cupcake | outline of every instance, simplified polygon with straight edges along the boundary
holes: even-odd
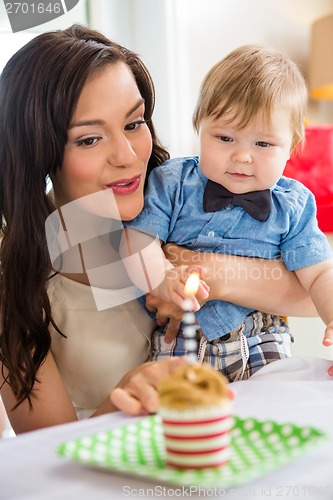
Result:
[[[159,411],[162,421],[166,452],[166,461],[169,466],[180,468],[192,469],[224,466],[227,462],[230,454],[230,432],[232,424],[230,393],[227,379],[219,372],[215,370],[207,363],[201,365],[195,364],[187,364],[167,379],[159,384],[157,389],[159,396]]]

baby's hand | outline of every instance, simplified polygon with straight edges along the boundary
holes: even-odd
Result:
[[[331,321],[331,322],[327,324],[323,341],[323,345],[325,346],[329,346],[333,345],[333,321]]]
[[[323,343],[324,346],[329,346],[333,345],[333,321],[331,321],[327,326],[325,332]],[[328,374],[332,376],[333,376],[333,366],[331,366],[328,370]]]

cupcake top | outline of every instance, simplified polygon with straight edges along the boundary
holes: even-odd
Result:
[[[229,401],[228,385],[228,381],[224,375],[214,369],[206,362],[201,365],[193,364],[188,364],[175,372],[167,379],[163,381],[158,385],[157,389],[159,396],[160,407],[166,408],[184,410],[205,407],[215,407],[223,405]]]

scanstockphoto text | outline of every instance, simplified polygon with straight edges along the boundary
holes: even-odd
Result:
[[[225,488],[219,487],[203,488],[199,486],[190,486],[182,485],[178,487],[171,487],[159,485],[147,488],[135,488],[127,485],[122,488],[122,497],[143,498],[188,498],[192,497],[207,498],[252,498],[256,499],[261,498],[298,498],[302,499],[309,498],[318,498],[318,496],[325,496],[329,494],[329,488],[325,487],[305,485],[279,485],[260,487]]]
[[[256,494],[256,490],[253,488],[248,488],[226,489],[218,487],[204,488],[195,485],[190,486],[182,485],[178,487],[170,487],[159,485],[148,488],[133,488],[129,486],[124,486],[122,490],[123,497],[160,498],[185,498],[194,496],[206,498],[213,497],[217,497],[221,498],[225,497],[232,498],[239,498],[240,495],[251,498],[255,498]]]

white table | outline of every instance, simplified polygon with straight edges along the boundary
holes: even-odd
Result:
[[[286,499],[291,498],[315,500],[320,499],[333,500],[333,378],[327,375],[327,369],[333,362],[316,358],[292,358],[275,362],[264,368],[249,380],[232,384],[236,391],[235,414],[244,417],[253,416],[262,419],[272,419],[282,422],[294,422],[301,425],[312,425],[329,433],[332,437],[330,441],[315,448],[307,454],[263,477],[234,490],[223,490],[209,491],[209,498],[260,499]],[[117,475],[113,473],[87,467],[57,456],[54,451],[58,444],[69,439],[95,433],[130,421],[133,419],[119,412],[114,414],[28,433],[20,436],[0,441],[0,499],[63,500],[76,500],[119,499],[128,497],[147,498],[189,497],[193,499],[205,498],[204,492],[163,485],[139,478]]]

